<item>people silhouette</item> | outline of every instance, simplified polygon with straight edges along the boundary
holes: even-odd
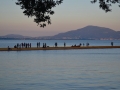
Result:
[[[64,41],[64,47],[66,47],[66,43]]]
[[[113,42],[111,42],[111,46],[113,46]]]

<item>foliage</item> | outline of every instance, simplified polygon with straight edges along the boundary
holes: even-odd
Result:
[[[26,16],[31,17],[35,16],[34,21],[35,22],[39,25],[44,28],[46,25],[46,23],[51,24],[50,14],[51,15],[55,14],[53,13],[55,12],[51,9],[57,6],[55,5],[58,5],[62,3],[64,1],[62,0],[17,0],[16,5],[20,5],[21,7],[21,9],[25,10],[23,11],[24,15],[28,15]],[[107,12],[111,11],[110,7],[112,4],[116,4],[116,3],[120,4],[120,0],[93,0],[90,2],[95,3],[99,1],[99,7],[105,11]],[[120,8],[120,5],[119,6]]]
[[[51,15],[55,14],[53,13],[55,12],[51,9],[54,7],[57,7],[55,6],[61,4],[63,0],[18,0],[16,3],[16,5],[20,5],[21,7],[21,9],[25,10],[23,11],[24,15],[28,15],[26,16],[31,17],[35,16],[34,21],[35,22],[39,25],[41,26],[39,27],[45,27],[46,25],[46,23],[51,24],[50,14]]]
[[[119,5],[118,6],[120,7],[120,0],[93,0],[90,2],[95,3],[98,1],[99,1],[99,7],[107,12],[111,11],[110,6],[112,6],[112,4],[114,4],[118,3]]]

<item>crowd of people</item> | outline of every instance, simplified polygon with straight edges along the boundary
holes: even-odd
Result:
[[[40,47],[40,42],[37,42],[37,48]]]
[[[13,47],[16,48],[31,48],[31,43],[19,43],[21,44],[17,43],[18,44]],[[85,44],[83,43],[82,45],[81,43],[78,45],[74,44],[76,45],[72,45],[72,47],[75,46],[73,47],[78,46],[79,46],[79,47],[83,45],[84,47]],[[50,46],[47,46],[46,42],[45,44],[44,42],[42,47],[45,48]],[[40,48],[40,42],[37,42],[37,48]],[[55,47],[59,46],[58,45],[56,41],[55,43]],[[64,41],[64,47],[66,47],[66,43]],[[86,42],[86,46],[89,46],[89,43],[87,43]],[[112,43],[112,45],[113,45],[113,44]]]
[[[31,48],[31,43],[19,43],[21,44],[17,43],[18,44],[13,47],[16,48]]]
[[[46,42],[45,44],[44,42],[42,47],[45,48],[50,46],[47,46]],[[37,48],[40,48],[40,42],[37,42]]]
[[[31,46],[32,48],[31,43],[19,43],[21,44],[17,43],[14,47],[15,48],[31,48]],[[75,45],[77,44],[70,46],[73,47],[78,47],[85,46],[84,42],[83,45],[81,42],[79,45]],[[49,45],[48,47],[46,43],[43,43],[43,46],[41,46],[42,47],[44,48],[49,47]],[[40,42],[37,42],[37,48],[41,48],[40,47]],[[58,45],[57,41],[56,43],[55,41],[55,47],[59,46]],[[66,43],[64,41],[64,47],[66,47]],[[89,46],[89,43],[86,43],[86,46]],[[113,42],[111,42],[111,46],[113,46]],[[8,48],[9,50],[9,45]]]
[[[85,46],[84,42],[83,44],[81,43],[78,45],[74,44],[76,45],[72,45],[72,47],[78,47]],[[89,46],[89,43],[86,43],[86,46]]]

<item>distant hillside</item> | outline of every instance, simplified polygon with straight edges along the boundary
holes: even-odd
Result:
[[[111,29],[102,27],[94,26],[88,26],[80,29],[69,31],[64,33],[60,33],[52,37],[52,38],[63,39],[103,39],[101,38],[106,39],[111,39],[109,38],[114,39],[120,39],[120,31],[115,31]]]
[[[7,34],[9,35],[1,36],[3,38],[31,38],[29,36],[25,36],[17,34]]]
[[[0,36],[1,39],[7,38],[14,39],[120,39],[120,31],[116,31],[108,28],[95,26],[87,26],[85,27],[80,29],[69,31],[64,33],[60,33],[56,35],[52,36],[46,36],[34,37],[24,36],[16,34],[9,34],[4,36]]]
[[[117,31],[117,32],[119,35],[120,37],[120,31]]]

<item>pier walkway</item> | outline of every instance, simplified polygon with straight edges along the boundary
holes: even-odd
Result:
[[[68,46],[70,47],[48,47],[44,48],[40,47],[39,48],[35,47],[27,48],[0,48],[0,51],[24,51],[37,50],[65,50],[78,49],[109,49],[116,48],[120,48],[120,46],[82,46],[80,47],[76,46],[72,46],[74,47]]]

